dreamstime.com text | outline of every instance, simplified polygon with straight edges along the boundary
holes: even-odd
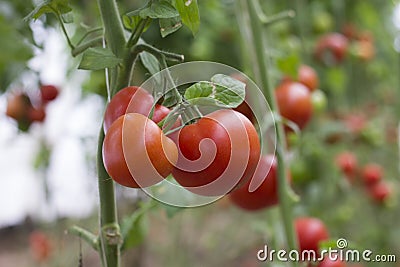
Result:
[[[263,245],[265,247],[257,252],[257,259],[261,261],[266,261],[273,262],[271,261],[292,262],[319,262],[328,256],[332,261],[355,262],[378,262],[382,263],[387,262],[397,262],[396,255],[392,254],[382,255],[376,255],[370,250],[361,250],[351,249],[347,248],[348,244],[346,239],[341,238],[336,241],[337,248],[322,249],[318,255],[314,250],[305,250],[301,252],[294,250],[289,251],[283,250],[279,250],[269,249],[267,245]]]

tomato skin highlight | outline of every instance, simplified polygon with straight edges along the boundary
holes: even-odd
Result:
[[[241,113],[228,109],[213,112],[203,117],[193,124],[183,127],[179,132],[177,141],[179,152],[178,161],[172,173],[178,183],[190,191],[197,194],[207,196],[217,196],[226,194],[236,187],[240,185],[252,176],[256,168],[260,154],[260,143],[256,130],[249,120]]]
[[[105,134],[113,122],[121,116],[127,113],[138,113],[148,117],[154,102],[153,96],[145,90],[139,87],[135,86],[130,86],[121,90],[113,96],[110,102],[107,106],[104,117],[104,128]]]
[[[177,159],[178,155],[177,147],[172,140],[164,135],[159,127],[152,121],[143,115],[136,113],[128,113],[118,118],[111,126],[105,137],[103,145],[103,160],[106,170],[113,180],[124,186],[135,188],[144,188],[155,184],[161,181],[170,174]]]
[[[234,204],[242,209],[250,211],[255,211],[272,206],[278,204],[278,196],[277,165],[276,158],[272,155],[266,155],[261,157],[256,170],[252,178],[247,181],[243,186],[233,191],[229,194],[229,198]],[[259,187],[253,192],[250,184],[255,183],[256,187],[259,183]]]
[[[317,218],[309,217],[300,217],[295,220],[295,228],[297,235],[299,246],[300,252],[307,250],[315,251],[318,256],[319,244],[320,242],[329,238],[328,232],[323,222]]]
[[[281,115],[285,118],[293,122],[301,129],[303,129],[311,118],[313,111],[311,96],[310,92],[305,85],[296,82],[286,81],[277,88],[275,92],[277,100],[278,107]]]

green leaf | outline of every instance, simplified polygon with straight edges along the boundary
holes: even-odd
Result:
[[[179,16],[179,12],[175,9],[175,7],[168,2],[164,0],[165,1],[152,1],[152,3],[151,4],[136,10],[130,12],[126,14],[126,16],[131,17],[140,17],[144,19],[149,17],[154,19],[161,18],[172,18],[178,16]]]
[[[143,65],[149,72],[152,76],[160,71],[160,66],[159,62],[155,56],[145,51],[141,53],[140,54],[140,58]]]
[[[86,50],[83,54],[82,59],[78,68],[80,69],[89,70],[98,70],[102,69],[115,67],[117,65],[122,62],[122,60],[118,58],[113,54],[111,50],[104,48],[99,47],[95,48],[90,48]]]
[[[167,18],[163,18],[159,20],[160,32],[162,37],[166,37],[168,35],[173,33],[178,30],[182,27],[182,23],[180,18],[178,15],[177,17]]]
[[[298,68],[300,63],[300,60],[297,54],[293,53],[286,56],[278,58],[277,61],[277,66],[279,70],[283,73],[292,77],[293,78],[295,78],[297,75]]]
[[[178,11],[183,23],[184,24],[191,30],[193,34],[196,34],[199,28],[200,24],[200,18],[197,0],[175,0],[175,6]]]
[[[73,10],[72,9],[69,5],[68,0],[46,0],[41,3],[35,7],[36,8],[23,19],[26,20],[33,19],[35,20],[42,16],[43,14],[48,13],[52,13],[60,15],[68,13]]]
[[[191,103],[195,105],[216,106],[226,108],[234,108],[240,105],[243,101],[245,97],[245,84],[229,76],[221,74],[217,74],[212,77],[210,82],[206,81],[202,81],[195,84],[189,87],[185,92],[184,97]]]

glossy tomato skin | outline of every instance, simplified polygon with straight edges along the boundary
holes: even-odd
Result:
[[[213,112],[203,117],[193,124],[186,126],[179,131],[179,135],[177,141],[179,152],[178,161],[173,171],[173,175],[178,183],[190,191],[199,195],[212,196],[224,195],[251,177],[255,170],[259,159],[260,151],[260,143],[256,130],[249,120],[241,113],[228,109]]]
[[[103,159],[104,165],[109,175],[118,183],[124,186],[136,188],[148,187],[157,183],[170,174],[177,159],[178,153],[175,143],[169,138],[164,135],[159,127],[145,116],[137,113],[129,113],[119,117],[111,126],[105,137],[103,147]]]
[[[154,102],[153,96],[145,90],[139,87],[134,86],[130,86],[121,90],[114,95],[107,107],[105,112],[104,119],[104,131],[107,132],[113,122],[121,116],[127,113],[138,113],[143,115],[148,116],[150,112]]]
[[[311,67],[307,65],[302,65],[299,67],[298,76],[298,81],[306,86],[311,92],[315,90],[316,90],[319,85],[319,80],[318,75],[315,70]]]
[[[311,118],[313,111],[311,96],[310,91],[302,84],[295,82],[288,81],[283,83],[277,88],[275,92],[277,100],[278,107],[281,115],[285,118],[293,122],[301,129],[305,127],[308,122]]]
[[[59,93],[59,89],[56,86],[52,85],[41,85],[40,88],[40,93],[41,99],[43,103],[47,103],[54,100],[58,97]]]
[[[272,155],[266,155],[261,157],[256,170],[252,178],[247,181],[244,185],[230,193],[229,197],[232,203],[241,208],[245,210],[251,211],[255,211],[272,206],[276,205],[278,203],[277,176],[277,163],[275,157]],[[250,187],[252,183],[260,186],[255,190]]]
[[[319,243],[324,240],[328,240],[329,236],[328,232],[323,222],[317,218],[307,217],[300,217],[295,220],[295,228],[297,235],[299,246],[300,252],[307,250],[314,250],[318,255],[319,247]]]
[[[374,163],[369,163],[364,166],[361,172],[361,175],[365,185],[370,186],[371,186],[377,183],[382,179],[383,175],[383,171],[382,167],[378,164]]]
[[[335,65],[340,63],[344,60],[348,50],[349,43],[347,38],[343,34],[337,33],[330,33],[321,37],[317,42],[315,50],[315,55],[318,60],[328,65]]]

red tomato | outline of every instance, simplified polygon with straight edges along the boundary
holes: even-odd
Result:
[[[368,191],[371,198],[375,201],[380,204],[386,201],[386,200],[391,194],[391,190],[388,184],[382,181],[376,183],[375,184],[368,187]]]
[[[31,107],[28,111],[28,119],[32,122],[43,122],[45,119],[46,115],[45,108],[42,106],[41,106],[37,108]]]
[[[317,267],[344,267],[346,266],[345,263],[339,260],[333,260],[329,258],[331,257],[325,257],[320,263]]]
[[[360,133],[366,128],[367,120],[365,116],[361,114],[348,114],[344,119],[344,123],[351,133],[358,134]]]
[[[318,75],[315,70],[311,67],[307,65],[301,65],[298,72],[298,81],[306,86],[311,92],[315,90],[316,90],[319,85],[319,80]]]
[[[114,95],[107,107],[105,112],[104,119],[104,130],[106,133],[112,123],[121,116],[127,113],[138,113],[143,115],[148,116],[150,112],[154,102],[153,96],[145,90],[141,88],[135,86],[131,86],[123,89]]]
[[[335,65],[341,63],[344,59],[348,50],[348,39],[343,35],[339,33],[330,33],[321,37],[317,42],[315,50],[315,54],[316,58],[327,65]]]
[[[243,186],[231,192],[229,195],[230,200],[237,206],[245,210],[253,211],[262,209],[271,206],[278,204],[278,193],[277,168],[277,163],[275,157],[272,155],[267,155],[261,157],[256,170],[252,178],[246,182]],[[256,186],[259,185],[259,186],[253,189],[252,186]],[[254,191],[252,190],[257,189]]]
[[[313,110],[310,91],[302,84],[296,82],[292,82],[288,81],[290,82],[285,82],[278,87],[275,92],[277,100],[278,107],[281,115],[285,118],[295,123],[300,129],[304,128],[310,119],[312,115]]]
[[[295,228],[297,235],[299,246],[300,251],[309,250],[314,250],[318,255],[319,247],[320,242],[328,239],[329,235],[324,223],[320,220],[316,218],[308,217],[302,217],[295,220]]]
[[[363,167],[361,175],[365,185],[369,186],[373,185],[377,183],[381,180],[383,175],[383,171],[382,167],[378,164],[373,163],[369,163]]]
[[[339,168],[348,178],[353,178],[357,171],[357,160],[356,156],[353,153],[346,151],[337,155],[335,160],[336,164]]]
[[[111,126],[108,130],[105,137],[103,147],[103,159],[104,165],[109,175],[118,183],[127,187],[140,188],[151,186],[159,182],[171,173],[173,166],[177,161],[178,153],[175,143],[169,138],[164,135],[156,123],[141,114],[135,113],[128,113],[118,118]]]
[[[195,123],[186,126],[179,131],[179,136],[177,141],[179,150],[178,161],[173,171],[173,175],[178,183],[190,191],[199,195],[212,196],[224,195],[252,176],[256,168],[260,154],[260,142],[256,131],[254,127],[246,117],[240,113],[229,109],[212,112],[200,119]]]
[[[41,85],[40,89],[41,97],[43,103],[47,103],[56,99],[59,93],[59,89],[53,85]]]
[[[6,115],[11,118],[15,119],[16,121],[27,120],[28,112],[28,111],[32,106],[31,102],[29,98],[26,94],[22,93],[16,93],[18,94],[14,94],[10,95],[7,101]]]
[[[51,255],[52,251],[52,245],[49,239],[44,233],[39,231],[35,231],[30,234],[29,239],[30,249],[33,256],[38,262],[44,262],[48,260]]]
[[[354,24],[350,23],[347,23],[343,25],[342,30],[343,35],[347,37],[347,38],[351,40],[356,38],[358,30]]]

